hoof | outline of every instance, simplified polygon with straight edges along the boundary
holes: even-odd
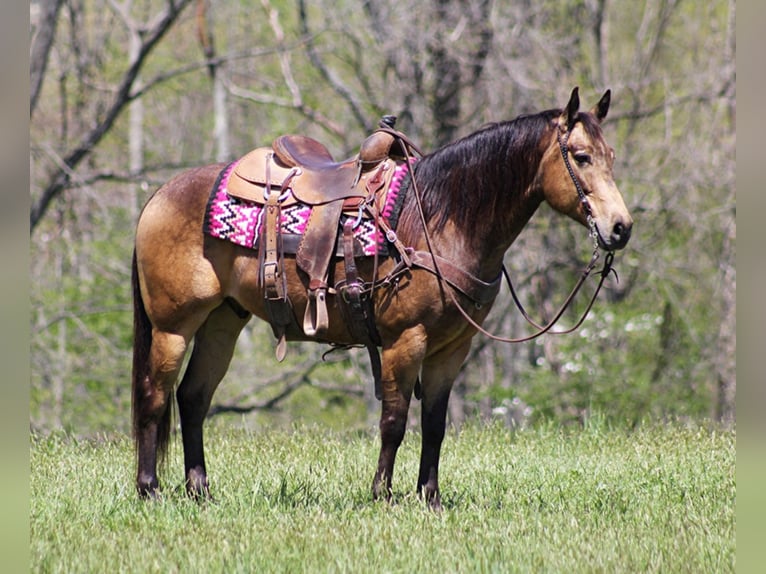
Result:
[[[204,471],[197,469],[191,469],[187,474],[186,489],[187,495],[193,499],[198,501],[207,500],[212,500],[209,488],[207,477]]]
[[[438,513],[442,512],[443,508],[439,498],[437,497],[428,501],[428,505],[429,509],[433,511]]]
[[[156,480],[147,483],[137,482],[136,486],[139,497],[144,500],[156,500],[160,498],[160,494],[159,485]]]
[[[392,489],[381,482],[376,481],[373,485],[372,492],[372,497],[375,502],[384,501],[390,504],[393,500],[393,494]]]
[[[159,497],[159,482],[156,475],[139,471],[136,478],[136,489],[141,499],[155,499]]]
[[[437,512],[441,512],[443,508],[441,503],[440,496],[438,489],[434,490],[425,486],[424,486],[419,489],[418,495],[419,493],[420,498],[426,502],[430,510]]]

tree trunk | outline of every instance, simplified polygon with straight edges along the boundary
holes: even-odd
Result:
[[[37,26],[31,42],[30,53],[30,118],[34,112],[45,74],[49,54],[55,35],[59,12],[64,0],[40,0],[36,22],[31,23]]]
[[[216,51],[213,33],[214,25],[213,14],[210,9],[210,4],[205,0],[198,0],[196,10],[197,37],[204,55],[207,60],[208,70],[213,86],[213,110],[214,124],[213,133],[215,144],[215,159],[219,162],[225,162],[231,159],[229,125],[227,106],[227,90],[224,79],[225,68],[223,63],[216,60]]]
[[[142,173],[144,168],[144,142],[143,138],[144,120],[144,102],[139,98],[132,101],[129,108],[129,124],[128,137],[129,159],[129,175],[134,176]],[[140,184],[131,185],[132,193],[130,208],[132,222],[137,222],[140,211],[141,193]],[[134,62],[138,57],[141,49],[141,40],[137,30],[133,29],[130,34],[129,59]],[[140,79],[136,78],[135,85],[138,90],[141,86]]]
[[[722,319],[718,333],[718,344],[714,346],[716,355],[715,360],[717,375],[718,396],[716,412],[716,420],[728,426],[734,425],[735,417],[736,374],[736,278],[734,238],[735,228],[732,221],[725,237],[721,264],[722,286],[721,300],[722,304],[721,315]]]
[[[226,89],[223,78],[224,67],[220,64],[215,66],[213,78],[213,97],[214,119],[214,136],[216,144],[216,161],[221,162],[225,162],[231,159],[229,128],[229,121],[227,107]]]

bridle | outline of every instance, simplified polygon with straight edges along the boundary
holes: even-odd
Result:
[[[573,128],[569,128],[562,139],[561,129],[557,129],[557,139],[562,158],[569,175],[574,185],[584,212],[586,215],[586,220],[591,238],[594,240],[594,245],[597,246],[598,236],[598,232],[595,221],[592,215],[592,210],[585,193],[570,163],[569,158],[568,140]]]
[[[533,334],[519,338],[502,337],[489,332],[473,319],[460,303],[453,289],[445,289],[445,283],[449,283],[439,269],[438,257],[434,254],[417,184],[407,146],[403,145],[418,209],[424,231],[427,247],[432,263],[427,269],[437,277],[442,292],[448,294],[453,304],[471,326],[484,335],[493,340],[506,343],[520,343],[533,340],[545,334],[561,335],[571,333],[580,327],[587,317],[607,277],[613,272],[616,278],[619,279],[612,266],[614,255],[614,251],[607,251],[603,266],[599,273],[601,277],[584,313],[574,326],[564,330],[552,330],[570,305],[586,280],[595,267],[599,256],[598,232],[587,197],[569,161],[568,155],[569,151],[567,143],[572,130],[571,126],[562,139],[561,130],[557,128],[557,139],[563,160],[585,213],[590,235],[594,243],[593,253],[589,262],[582,271],[579,279],[559,310],[546,326],[540,325],[531,318],[519,300],[505,265],[503,264],[501,271],[509,287],[514,302],[525,319],[537,331]],[[481,308],[481,304],[475,303],[476,308]],[[389,283],[390,278],[383,282]],[[475,277],[476,282],[482,281]]]

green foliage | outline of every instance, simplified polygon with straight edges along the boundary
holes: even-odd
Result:
[[[435,515],[411,492],[417,476],[418,433],[409,433],[400,451],[394,487],[395,504],[373,503],[369,491],[378,442],[368,433],[331,432],[315,427],[296,427],[293,431],[257,433],[221,428],[210,434],[208,459],[215,502],[197,504],[183,494],[179,448],[172,451],[162,498],[156,502],[139,501],[133,487],[131,443],[121,436],[82,441],[61,433],[31,439],[30,567],[32,571],[102,571],[105,565],[121,572],[201,571],[212,572],[418,572],[423,571],[734,572],[735,433],[692,425],[644,426],[632,432],[612,427],[596,416],[585,429],[571,431],[550,424],[515,433],[498,426],[469,425],[459,433],[447,433],[441,470],[444,511]]]
[[[528,378],[515,389],[517,395],[535,408],[538,417],[580,421],[596,411],[614,421],[636,424],[647,418],[658,420],[677,417],[710,418],[713,381],[695,367],[701,362],[697,347],[691,343],[671,310],[664,314],[647,312],[639,306],[631,317],[623,308],[619,314],[604,305],[589,319],[578,333],[558,340],[557,353],[564,361],[557,373],[548,369],[544,358],[530,371]],[[672,341],[665,344],[666,332],[674,333]]]

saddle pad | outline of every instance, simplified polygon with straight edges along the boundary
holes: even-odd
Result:
[[[226,240],[244,247],[253,248],[260,233],[263,222],[263,206],[230,196],[227,192],[227,184],[238,162],[234,161],[221,171],[213,188],[206,208],[203,231],[210,236]],[[408,177],[408,169],[405,163],[397,167],[388,190],[382,214],[383,217],[394,229],[408,185],[401,185]],[[355,229],[355,238],[362,245],[364,256],[387,255],[386,238],[376,229],[373,220],[363,219]],[[312,208],[303,204],[296,204],[281,210],[281,228],[283,233],[300,235],[304,233]],[[340,221],[341,226],[349,216],[343,215]]]

